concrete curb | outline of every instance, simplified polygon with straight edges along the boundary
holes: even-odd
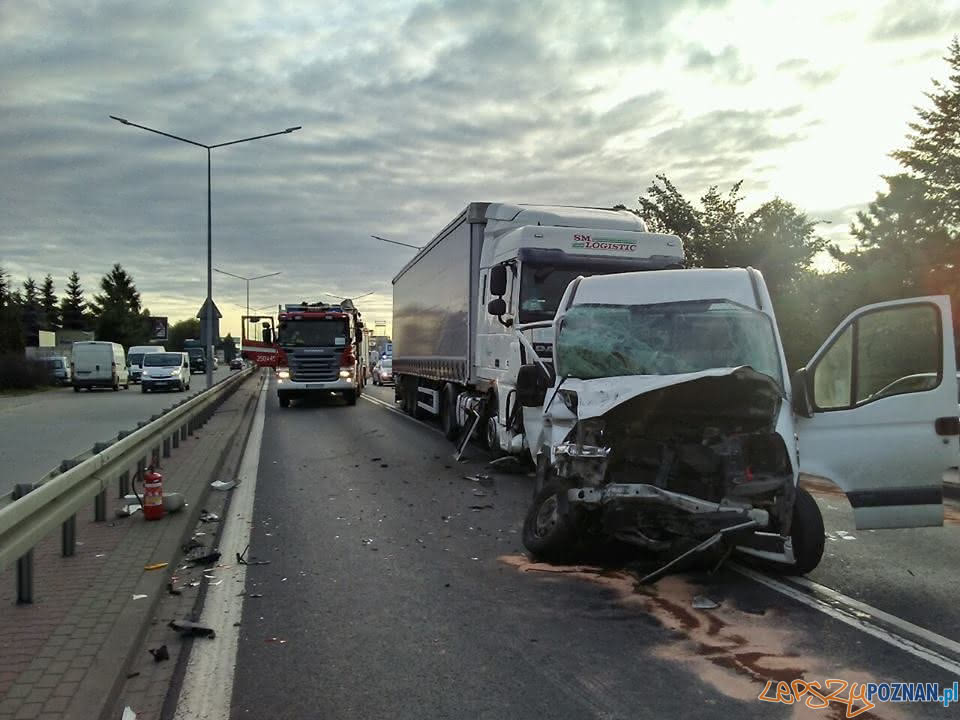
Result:
[[[117,700],[130,666],[150,625],[174,568],[173,561],[180,553],[180,547],[198,522],[203,500],[209,490],[209,483],[219,473],[223,460],[237,439],[237,432],[228,432],[227,436],[218,440],[223,443],[212,464],[209,460],[196,470],[202,479],[199,483],[194,480],[185,494],[185,500],[189,504],[186,512],[172,518],[157,546],[154,556],[159,561],[168,560],[172,564],[162,572],[144,572],[136,582],[134,593],[148,595],[146,603],[129,601],[124,606],[66,712],[63,718],[81,720],[100,718],[112,720],[112,709]],[[245,421],[249,422],[249,400],[238,415],[237,430]],[[217,413],[236,395],[235,390],[218,408]],[[250,387],[244,381],[236,390]],[[200,432],[209,425],[205,424]]]

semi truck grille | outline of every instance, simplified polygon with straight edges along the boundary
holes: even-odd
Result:
[[[339,372],[339,360],[337,355],[311,355],[307,356],[291,356],[289,368],[292,381],[308,382],[312,381],[325,382],[337,380]]]

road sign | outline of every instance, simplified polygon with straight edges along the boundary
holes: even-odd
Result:
[[[149,318],[150,328],[150,339],[165,341],[168,337],[168,317],[152,316]]]

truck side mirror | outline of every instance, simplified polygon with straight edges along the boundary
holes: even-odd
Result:
[[[792,394],[792,406],[795,414],[804,417],[813,417],[813,407],[811,401],[811,394],[809,384],[809,378],[806,368],[800,368],[794,372],[791,378]]]
[[[501,297],[489,301],[487,308],[489,314],[496,316],[503,316],[507,311],[506,301]]]
[[[535,364],[527,364],[519,367],[516,384],[517,401],[524,407],[539,407],[543,405],[549,382],[542,368]]]
[[[506,293],[507,283],[507,270],[505,265],[498,265],[491,268],[490,274],[489,285],[490,295],[501,297]]]

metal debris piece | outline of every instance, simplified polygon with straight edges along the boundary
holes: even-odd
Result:
[[[527,468],[521,460],[515,456],[507,455],[490,461],[487,465],[489,469],[506,474],[526,474]]]
[[[698,595],[693,598],[692,605],[693,609],[714,609],[719,607],[719,603],[704,595]]]
[[[235,481],[218,481],[211,482],[211,487],[216,490],[223,491],[227,491],[232,489],[237,486]]]
[[[132,600],[138,600],[143,599],[148,597],[148,595],[144,594],[133,594],[132,596]]]
[[[249,548],[249,544],[247,544],[242,552],[236,554],[238,564],[245,565],[265,565],[270,564],[270,560],[249,560],[245,557]]]
[[[202,508],[201,513],[199,520],[202,523],[206,523],[219,522],[220,518],[217,514],[211,513]]]
[[[493,509],[495,505],[489,504],[484,504],[482,505],[472,505],[468,507],[473,511],[479,511],[487,509]]]
[[[221,554],[218,549],[200,545],[199,547],[195,547],[188,552],[185,559],[190,562],[195,566],[200,565],[210,565],[216,562],[221,558]]]
[[[170,656],[167,646],[164,644],[157,648],[153,649],[148,649],[148,651],[153,657],[155,662],[159,662],[163,661],[168,660]]]
[[[187,620],[173,620],[167,625],[184,636],[189,636],[215,638],[215,632],[212,628]]]

